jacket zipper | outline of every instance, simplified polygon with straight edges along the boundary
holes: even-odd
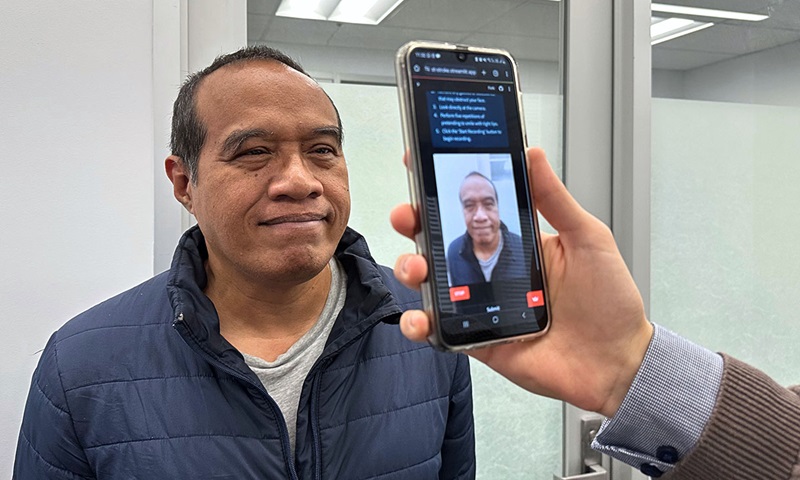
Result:
[[[276,419],[281,418],[277,413],[279,412],[277,405],[264,388],[263,384],[254,382],[249,378],[224,364],[208,353],[200,344],[183,322],[183,314],[180,313],[173,324],[175,326],[180,325],[180,329],[191,339],[196,348],[207,361],[221,370],[254,387],[263,394]],[[292,480],[299,480],[294,463],[294,459],[290,456],[290,449],[288,443],[288,431],[286,425],[282,425],[281,422],[276,422],[281,430],[281,441],[284,460],[287,466]]]
[[[314,464],[314,480],[321,480],[321,441],[319,431],[319,409],[318,395],[322,371],[332,361],[334,356],[362,337],[376,325],[393,314],[383,315],[369,327],[351,339],[336,350],[327,354],[314,369],[314,379],[312,386],[310,412],[312,431],[312,456]],[[185,325],[182,313],[179,313],[173,325],[180,326],[206,360],[226,372],[250,385],[254,386],[264,395],[277,419],[279,410],[260,382],[257,384],[250,379],[220,362],[205,350]],[[289,454],[290,450],[288,445],[284,444],[284,439],[288,440],[288,433],[286,425],[278,423],[281,428],[282,448],[285,460],[292,480],[299,480],[293,459]]]
[[[312,385],[310,412],[311,419],[312,435],[313,441],[312,448],[314,463],[314,476],[315,480],[321,480],[321,442],[319,430],[319,424],[318,420],[319,416],[318,406],[319,386],[321,379],[322,372],[332,360],[333,353],[321,363],[319,368],[315,375]]]
[[[328,353],[325,357],[320,359],[320,363],[315,368],[311,394],[310,415],[313,442],[312,447],[312,455],[314,463],[314,480],[321,480],[322,476],[321,471],[321,442],[319,430],[319,405],[318,398],[322,372],[326,366],[332,362],[334,356],[349,346],[374,328],[374,326],[380,323],[386,318],[392,315],[382,315],[371,327],[366,329],[333,352]]]

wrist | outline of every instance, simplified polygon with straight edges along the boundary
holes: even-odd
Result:
[[[674,465],[660,458],[658,454],[659,447],[669,445],[677,450],[679,458],[683,458],[693,449],[703,432],[715,407],[723,370],[723,362],[720,356],[681,337],[658,325],[654,325],[654,333],[642,364],[623,402],[613,416],[606,421],[595,439],[594,448],[632,465],[653,464],[666,473]]]
[[[642,325],[625,346],[620,347],[620,351],[624,354],[620,361],[619,366],[616,370],[617,374],[613,380],[607,399],[598,413],[610,418],[614,416],[627,395],[642,364],[653,337],[654,331],[653,325],[645,319]]]

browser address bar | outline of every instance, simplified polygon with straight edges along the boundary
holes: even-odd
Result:
[[[421,74],[428,75],[459,76],[457,77],[477,77],[478,73],[477,69],[460,65],[454,65],[450,66],[446,65],[423,65],[420,71],[414,70]]]

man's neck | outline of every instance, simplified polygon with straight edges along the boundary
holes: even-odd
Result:
[[[318,275],[303,283],[291,285],[266,285],[240,278],[233,278],[222,272],[212,272],[208,267],[208,282],[205,292],[214,304],[220,319],[220,333],[235,347],[242,352],[273,362],[278,356],[285,352],[315,324],[324,307],[331,286],[331,276],[330,265],[326,265]]]
[[[473,241],[473,251],[476,257],[480,260],[488,260],[496,252],[499,247],[499,234],[498,237],[492,242],[488,244],[480,244]]]

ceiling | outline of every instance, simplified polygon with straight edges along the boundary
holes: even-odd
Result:
[[[379,50],[391,55],[406,41],[414,39],[434,40],[506,48],[519,60],[558,62],[559,53],[559,3],[547,0],[405,0],[379,26],[371,26],[286,18],[274,16],[280,0],[248,0],[248,43],[277,43]],[[800,40],[800,0],[661,0],[662,3],[765,14],[771,17],[761,22],[719,21],[713,27],[660,44],[653,48],[653,67],[658,69],[687,70]]]

